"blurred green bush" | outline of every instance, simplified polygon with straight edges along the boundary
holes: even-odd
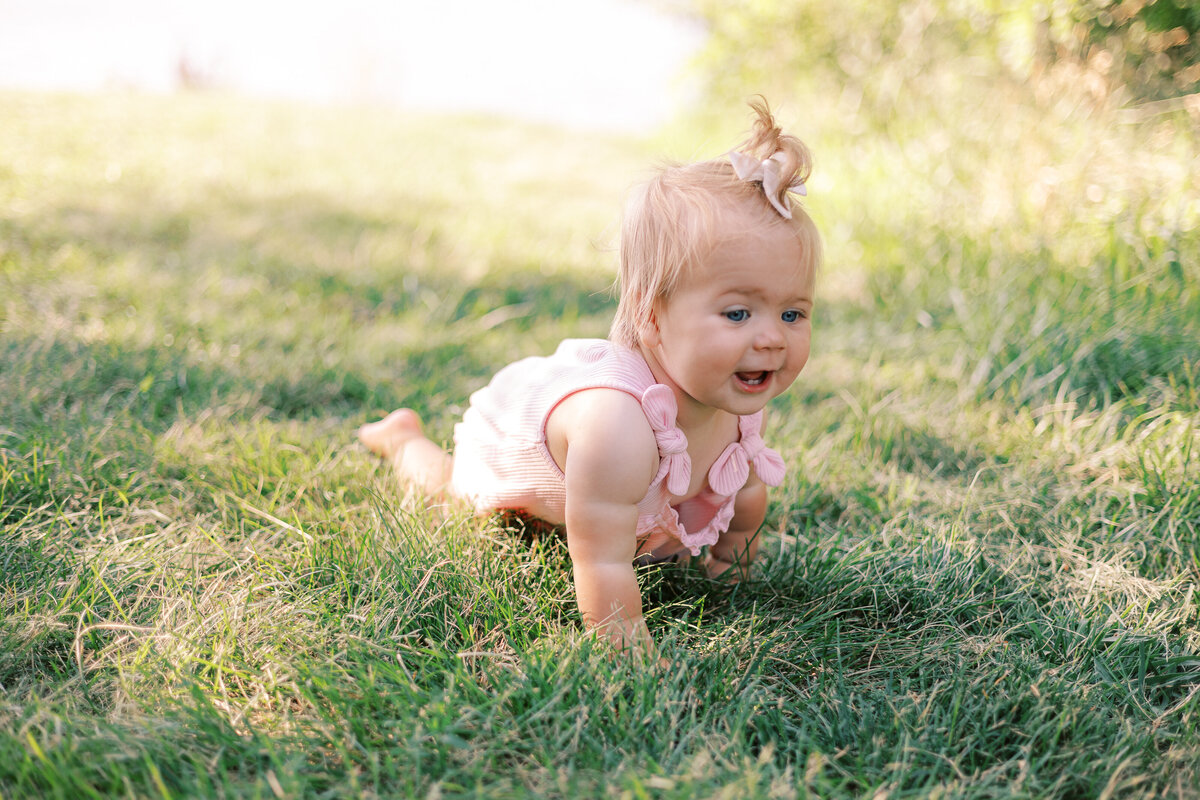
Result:
[[[865,0],[819,3],[808,0],[693,0],[685,6],[705,22],[712,34],[704,59],[710,89],[726,92],[749,81],[772,92],[799,76],[836,83],[841,89],[861,93],[866,108],[880,117],[894,112],[903,93],[943,90],[942,83],[929,79],[949,68],[963,76],[1024,81],[1037,80],[1058,69],[1077,77],[1082,75],[1095,95],[1126,94],[1134,100],[1155,100],[1195,91],[1200,81],[1200,2],[1189,0]]]

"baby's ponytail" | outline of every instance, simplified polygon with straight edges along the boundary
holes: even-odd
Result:
[[[785,218],[791,219],[791,210],[788,192],[806,194],[805,184],[811,173],[812,161],[810,152],[801,140],[783,132],[776,122],[766,100],[760,96],[751,101],[750,107],[756,113],[750,137],[741,145],[741,149],[730,152],[729,156],[736,175],[741,179],[760,185],[769,202]]]

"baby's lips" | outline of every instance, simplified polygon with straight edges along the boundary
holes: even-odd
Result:
[[[736,380],[744,386],[748,388],[766,387],[773,373],[766,370],[759,371],[744,371],[735,373]]]

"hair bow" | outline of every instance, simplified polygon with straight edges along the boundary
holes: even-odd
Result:
[[[786,219],[792,218],[789,200],[785,192],[781,198],[780,188],[782,180],[780,170],[785,158],[783,152],[777,152],[769,158],[760,161],[751,156],[739,151],[732,151],[728,154],[737,178],[750,182],[759,182],[767,198],[773,207]],[[795,181],[787,187],[787,191],[806,196],[806,187],[804,181]]]

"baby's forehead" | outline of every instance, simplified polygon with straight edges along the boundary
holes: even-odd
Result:
[[[755,240],[727,240],[714,248],[706,258],[699,259],[682,277],[681,288],[719,296],[746,295],[760,295],[778,299],[786,296],[789,302],[812,299],[815,284],[813,271],[809,263],[801,257],[800,243],[790,236],[786,239],[778,236]]]
[[[694,270],[684,280],[683,285],[705,290],[712,294],[769,295],[777,299],[786,295],[789,300],[812,300],[816,282],[812,271],[801,262],[791,262],[778,269],[771,267],[764,268],[758,263],[732,264],[728,262],[712,262]]]
[[[736,258],[743,255],[761,257],[769,254],[773,261],[780,261],[794,264],[798,270],[805,270],[806,259],[803,237],[791,224],[782,219],[776,221],[752,218],[739,225],[736,219],[715,227],[709,240],[707,251],[709,259]]]

